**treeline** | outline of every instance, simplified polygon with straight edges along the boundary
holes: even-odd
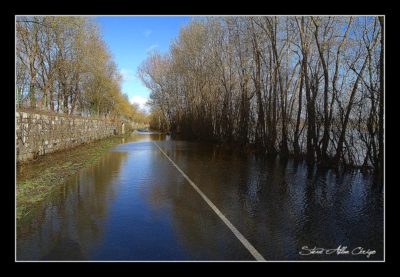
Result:
[[[311,163],[315,162],[322,166],[356,166],[372,167],[382,173],[383,153],[383,17],[267,17],[212,17],[194,20],[180,30],[179,36],[172,44],[167,54],[152,53],[139,69],[139,76],[150,90],[153,110],[152,126],[182,134],[185,138],[208,139],[245,145],[254,144],[259,153],[284,157],[291,155],[297,158],[303,156]]]
[[[110,53],[101,37],[96,21],[86,17],[54,16],[17,16],[16,21],[16,102],[17,108],[26,108],[37,109],[66,114],[93,115],[130,120],[147,120],[143,112],[139,110],[137,106],[131,105],[127,95],[121,92],[120,84],[122,80],[121,74],[119,73]]]

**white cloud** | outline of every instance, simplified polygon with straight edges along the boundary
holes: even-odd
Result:
[[[149,99],[138,95],[134,95],[130,100],[130,101],[133,105],[134,103],[138,105],[140,109],[145,110],[143,111],[149,112],[149,108],[146,104]]]
[[[131,69],[126,69],[122,68],[120,71],[120,73],[123,79],[123,81],[131,81],[135,79],[136,78],[135,75],[134,71],[130,70]]]
[[[153,44],[155,45],[152,45],[146,49],[146,52],[149,53],[153,51],[158,48],[159,48],[159,45]]]
[[[149,37],[151,35],[152,31],[153,30],[147,29],[143,32],[143,34],[145,37]]]

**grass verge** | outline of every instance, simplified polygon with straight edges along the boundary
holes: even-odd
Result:
[[[107,150],[111,147],[121,142],[121,138],[129,136],[129,135],[108,138],[92,142],[59,152],[50,154],[40,157],[35,161],[25,164],[20,164],[17,166],[16,191],[16,215],[17,223],[28,218],[43,201],[47,199],[56,188],[64,184],[69,177],[74,175],[86,166],[93,163]]]

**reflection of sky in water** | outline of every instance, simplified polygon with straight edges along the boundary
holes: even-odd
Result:
[[[161,134],[131,136],[126,142],[113,148],[96,163],[70,179],[57,195],[46,204],[43,214],[34,220],[27,234],[18,236],[18,259],[42,259],[146,260],[252,260],[251,256],[229,230],[154,145],[151,141],[162,139]],[[243,157],[232,151],[223,150],[216,146],[191,142],[165,140],[157,142],[166,152],[255,247],[267,260],[304,259],[335,259],[335,256],[319,256],[305,257],[297,255],[303,245],[333,248],[341,245],[358,246],[377,249],[378,254],[370,258],[382,259],[382,197],[380,193],[372,189],[370,179],[359,174],[349,173],[339,177],[332,171],[317,174],[308,172],[305,163],[272,161]],[[344,257],[352,259],[361,257]]]

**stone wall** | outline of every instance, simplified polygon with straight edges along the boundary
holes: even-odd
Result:
[[[121,132],[121,122],[102,119],[54,114],[35,113],[22,111],[16,112],[16,148],[17,162],[25,162],[36,158],[41,155],[70,148],[86,142],[88,142],[111,136]]]

